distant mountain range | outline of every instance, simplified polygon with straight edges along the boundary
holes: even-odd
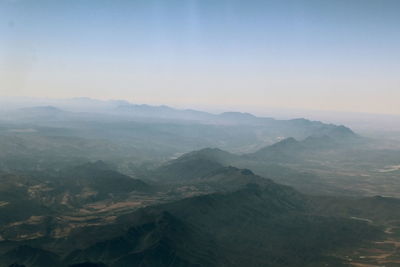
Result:
[[[136,167],[147,162],[162,162],[191,151],[209,147],[214,147],[239,154],[259,153],[252,156],[260,156],[262,152],[255,151],[291,137],[301,142],[308,138],[332,138],[334,142],[358,137],[351,129],[341,126],[303,119],[281,120],[258,117],[247,113],[231,112],[216,114],[193,110],[180,110],[165,106],[156,106],[132,104],[125,101],[102,101],[84,98],[61,100],[44,100],[40,103],[28,101],[20,104],[20,108],[0,113],[0,160],[0,165],[3,169],[10,170],[21,168],[21,161],[27,167],[37,170],[47,168],[54,168],[58,165],[70,166],[82,162],[96,160],[111,161],[123,168],[135,171]],[[28,106],[35,103],[43,105],[39,106]]]
[[[80,113],[80,116],[85,116],[93,115],[97,113],[108,114],[138,118],[148,118],[178,120],[185,120],[211,123],[244,124],[277,127],[281,124],[286,127],[290,125],[301,128],[312,128],[315,130],[325,130],[329,132],[333,131],[336,127],[335,125],[322,123],[317,121],[311,121],[304,119],[280,120],[275,120],[271,118],[258,117],[248,113],[234,112],[226,112],[219,114],[214,114],[206,112],[189,109],[177,109],[163,105],[161,106],[154,106],[143,104],[133,104],[126,101],[116,100],[118,101],[103,101],[87,98],[78,98],[53,100],[49,99],[43,100],[38,100],[34,99],[26,100],[15,98],[14,101],[8,100],[9,112],[15,111],[18,113],[25,113],[26,116],[39,115],[52,115],[63,112],[65,116],[73,114],[70,113]],[[340,128],[339,132],[345,130]]]

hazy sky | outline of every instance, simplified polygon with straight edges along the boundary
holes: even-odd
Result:
[[[86,0],[0,0],[0,96],[72,97],[83,96],[105,99],[126,99],[136,103],[165,104],[184,106],[199,105],[241,107],[274,107],[358,111],[400,114],[400,0],[278,0],[274,1],[264,0]]]

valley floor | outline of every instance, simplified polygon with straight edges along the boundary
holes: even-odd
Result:
[[[367,245],[357,249],[345,257],[347,260],[350,266],[357,267],[391,267],[400,266],[400,227],[393,224],[389,226],[388,225],[385,231],[386,235],[386,239],[379,241],[374,241]]]

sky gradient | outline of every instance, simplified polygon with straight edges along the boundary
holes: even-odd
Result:
[[[24,96],[61,98],[70,97],[90,97],[102,99],[125,99],[136,103],[165,104],[179,106],[242,107],[294,108],[400,114],[400,1],[396,0],[278,0],[274,1],[262,0],[113,0],[60,0],[56,1],[30,0],[0,0],[0,96]]]

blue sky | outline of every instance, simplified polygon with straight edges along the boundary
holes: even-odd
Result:
[[[244,107],[272,107],[356,111],[400,114],[400,1],[392,0],[280,0],[274,1],[260,0],[136,0],[127,1],[109,0],[60,0],[56,1],[28,0],[0,0],[0,96],[72,97],[83,96],[106,99],[126,99],[137,103],[168,104],[177,106]]]

